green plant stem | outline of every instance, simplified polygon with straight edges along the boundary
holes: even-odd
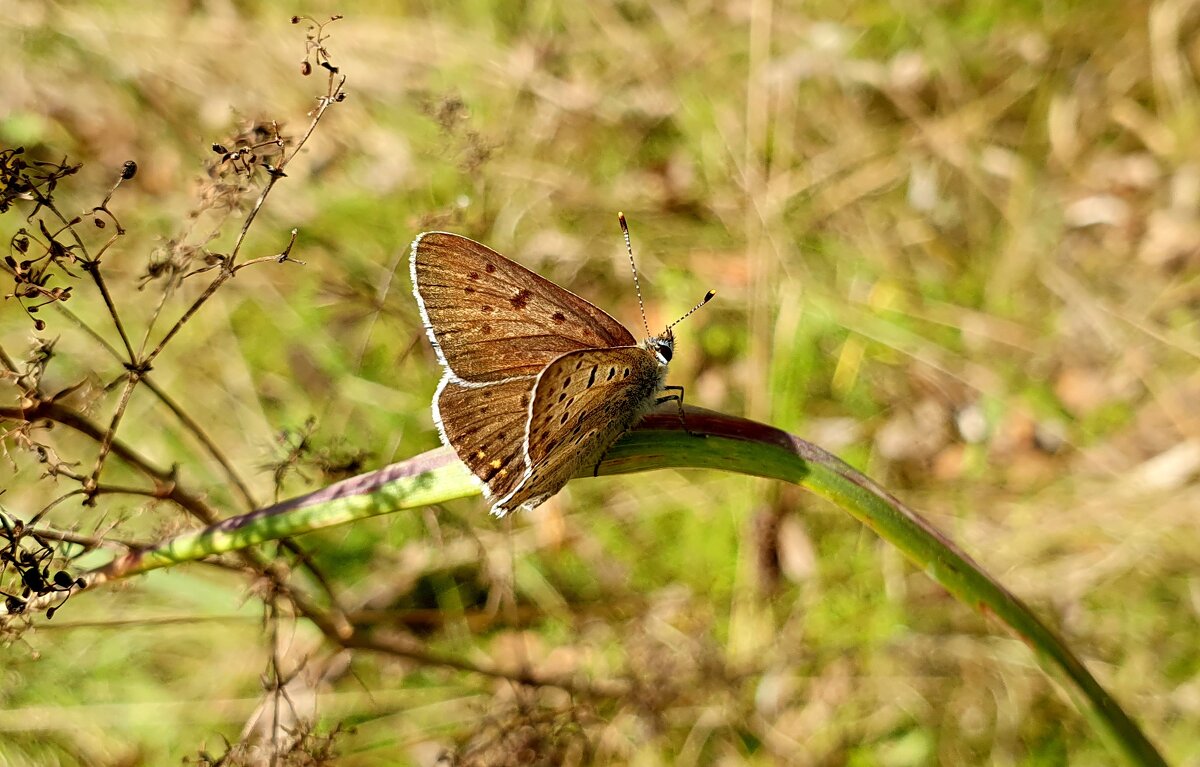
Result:
[[[925,520],[864,475],[826,451],[786,433],[763,424],[688,407],[686,424],[691,432],[706,435],[704,439],[684,431],[673,409],[653,413],[611,448],[599,468],[598,474],[620,474],[667,468],[711,468],[795,483],[841,507],[897,548],[960,601],[1003,624],[1032,649],[1044,668],[1058,680],[1112,747],[1132,765],[1165,765],[1165,761],[1131,718],[1102,687],[1062,640],[1023,603]],[[121,556],[93,574],[101,582],[334,525],[476,494],[479,488],[449,450],[439,449],[381,470],[347,480],[311,494],[174,538],[158,546]]]

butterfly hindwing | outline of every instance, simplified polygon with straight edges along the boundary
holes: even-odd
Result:
[[[594,466],[613,443],[652,406],[660,386],[659,365],[650,352],[638,345],[606,349],[587,349],[563,355],[550,364],[536,381],[526,440],[529,466],[527,478],[507,497],[499,495],[493,511],[501,515],[524,504],[534,505],[556,492],[583,468]]]
[[[487,497],[500,498],[510,493],[524,477],[526,464],[523,452],[523,440],[535,378],[531,376],[482,386],[466,386],[456,382],[447,375],[442,381],[434,400],[434,415],[445,443],[456,451],[460,458],[485,486]]]
[[[460,381],[480,383],[536,375],[561,354],[582,349],[634,346],[635,340],[628,330],[601,309],[479,243],[461,236],[438,231],[419,235],[412,245],[411,268],[414,289],[428,333],[446,368]]]

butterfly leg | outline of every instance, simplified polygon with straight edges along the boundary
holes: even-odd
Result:
[[[662,404],[669,401],[675,401],[678,406],[678,415],[685,432],[692,436],[701,437],[707,436],[701,433],[691,431],[688,426],[683,405],[684,386],[664,386],[663,391],[677,391],[677,394],[668,394],[661,396],[656,399],[656,404]]]

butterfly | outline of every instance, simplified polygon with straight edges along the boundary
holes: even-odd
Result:
[[[595,305],[473,240],[448,232],[425,232],[412,242],[410,266],[414,293],[426,331],[444,372],[433,399],[433,417],[443,443],[453,449],[481,484],[493,514],[503,516],[518,508],[532,509],[556,493],[584,466],[596,466],[613,443],[655,405],[675,400],[682,416],[682,387],[665,385],[665,377],[674,352],[673,327],[716,295],[711,290],[699,304],[657,336],[650,333],[640,345],[628,329]],[[628,228],[622,213],[619,218],[633,265]]]

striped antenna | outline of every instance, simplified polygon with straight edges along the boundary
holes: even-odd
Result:
[[[633,254],[629,229],[623,212],[619,212],[618,216],[628,253],[640,310],[647,337],[651,336],[644,308],[644,304]]]
[[[716,294],[716,290],[709,290],[700,302],[681,317],[666,327],[668,332],[675,326],[690,316],[700,308],[709,302]]]

